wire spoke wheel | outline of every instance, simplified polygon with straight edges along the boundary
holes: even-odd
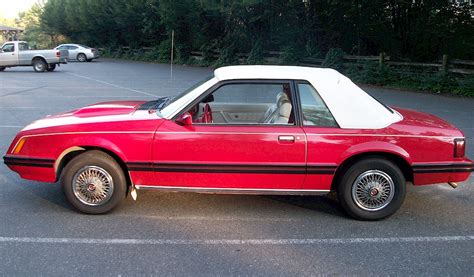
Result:
[[[86,166],[77,171],[73,178],[72,185],[74,194],[79,201],[86,205],[91,206],[97,206],[101,205],[105,203],[110,199],[113,194],[114,189],[114,185],[113,180],[111,176],[107,171],[100,167],[96,166]]]
[[[352,197],[357,206],[366,211],[378,211],[384,208],[391,203],[395,193],[395,186],[391,177],[385,172],[378,170],[370,170],[364,172],[357,177],[352,186]]]

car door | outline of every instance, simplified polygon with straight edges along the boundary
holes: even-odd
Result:
[[[303,187],[312,190],[330,190],[336,169],[339,161],[337,160],[350,142],[347,141],[338,125],[324,101],[313,86],[309,82],[303,81],[296,81],[295,86],[300,106],[299,107],[302,125],[307,138],[307,175]]]
[[[68,45],[69,57],[69,59],[77,59],[77,55],[79,54],[79,47],[74,45]]]
[[[301,189],[306,173],[306,139],[302,129],[295,120],[294,99],[290,81],[262,81],[255,82],[233,81],[218,84],[205,93],[205,98],[199,99],[180,113],[190,112],[193,117],[193,124],[182,126],[174,120],[168,120],[160,126],[156,133],[153,148],[153,169],[155,173],[156,185],[219,191],[265,191],[275,193]],[[262,123],[258,115],[253,122],[249,118],[245,124],[221,121],[205,122],[203,115],[199,110],[209,104],[220,107],[219,113],[226,112],[223,107],[228,104],[233,114],[239,113],[235,108],[235,103],[247,103],[247,108],[242,109],[242,114],[251,113],[261,113],[263,117],[266,112],[271,112],[271,118]],[[287,100],[280,108],[286,112],[272,111],[278,98],[282,93],[287,94]],[[269,108],[262,113],[260,105],[265,105]]]
[[[18,52],[16,48],[15,50],[15,44],[13,43],[7,43],[3,45],[2,50],[0,53],[0,66],[10,66],[17,65],[18,63]]]

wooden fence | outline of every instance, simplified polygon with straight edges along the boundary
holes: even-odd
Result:
[[[437,72],[448,72],[465,75],[474,75],[474,61],[468,60],[450,59],[446,54],[438,61],[430,63],[424,63],[400,61],[392,61],[390,57],[384,54],[386,53],[382,53],[377,56],[363,56],[347,55],[343,57],[345,67],[346,66],[355,66],[362,67],[365,63],[370,62],[387,65],[394,70],[408,72],[428,72],[432,73]],[[270,64],[277,64],[281,63],[282,52],[274,51],[266,51],[264,54],[264,62]],[[302,61],[298,64],[303,66],[320,67],[325,59],[308,57],[301,60]],[[129,47],[122,47],[122,51],[135,51],[148,52],[154,49],[150,47],[145,47],[138,49],[132,49]],[[196,51],[192,51],[191,55],[195,60],[203,60],[203,52]],[[245,63],[245,62],[249,54],[241,53],[236,53],[239,63]],[[216,51],[211,53],[212,57],[217,59],[220,53]]]

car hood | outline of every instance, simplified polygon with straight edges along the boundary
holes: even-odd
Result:
[[[118,115],[129,114],[133,112],[141,105],[146,101],[111,101],[109,102],[104,102],[98,103],[67,112],[51,116],[48,116],[48,118],[55,118],[72,116],[85,118],[86,117],[94,117],[103,116]]]
[[[148,110],[140,110],[139,107],[146,102],[144,101],[113,101],[109,102],[103,102],[87,106],[67,112],[48,116],[46,118],[38,120],[25,127],[23,130],[29,130],[49,127],[70,125],[90,123],[98,123],[120,121],[136,120],[157,119],[156,113],[149,113]]]

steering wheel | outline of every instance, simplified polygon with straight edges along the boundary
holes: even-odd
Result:
[[[201,117],[201,122],[204,123],[213,123],[213,121],[212,112],[209,104],[207,103],[206,103],[203,109],[203,115]]]

